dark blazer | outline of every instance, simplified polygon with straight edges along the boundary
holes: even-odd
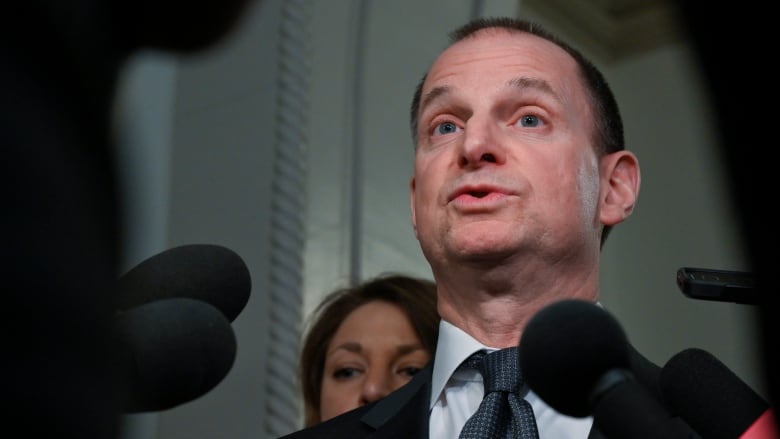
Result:
[[[411,381],[382,399],[356,409],[311,427],[284,436],[280,439],[352,439],[361,438],[384,439],[429,439],[429,409],[433,364],[432,360],[428,365],[418,372]],[[631,371],[637,381],[645,387],[656,400],[662,401],[658,380],[661,368],[651,362],[631,347]],[[699,437],[680,419],[679,434],[674,438],[695,438]],[[594,425],[587,439],[607,439]]]

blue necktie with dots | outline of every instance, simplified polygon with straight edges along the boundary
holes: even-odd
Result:
[[[497,438],[516,439],[539,439],[535,418],[530,404],[517,394],[522,386],[522,378],[519,369],[517,347],[512,347],[488,353],[480,351],[468,358],[461,367],[466,367],[478,370],[484,379],[485,394],[477,411],[467,421],[459,435],[459,439],[493,439]]]

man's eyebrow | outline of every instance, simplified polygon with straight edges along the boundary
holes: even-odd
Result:
[[[550,84],[546,81],[542,79],[530,77],[517,77],[507,81],[507,86],[511,88],[524,89],[534,89],[545,93],[557,98],[557,95]],[[445,85],[435,87],[423,96],[419,109],[421,113],[426,107],[439,98],[450,93],[453,89],[449,86]]]
[[[527,89],[533,89],[541,91],[552,96],[557,97],[557,95],[550,84],[546,81],[542,79],[530,77],[517,77],[507,81],[507,86],[512,88]]]
[[[435,87],[423,96],[419,109],[420,114],[433,100],[434,101],[440,97],[447,94],[451,91],[451,86],[439,86]]]

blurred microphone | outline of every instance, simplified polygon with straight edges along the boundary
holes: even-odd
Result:
[[[672,416],[651,392],[637,381],[631,370],[631,349],[622,327],[610,314],[596,304],[580,300],[564,300],[549,305],[532,317],[523,332],[518,355],[523,377],[533,391],[556,411],[569,416],[578,417],[593,416],[594,424],[607,438],[693,438],[698,436],[687,425]]]
[[[182,53],[190,53],[202,51],[215,45],[236,29],[239,23],[251,5],[262,2],[258,0],[168,0],[164,1],[146,0],[121,0],[110,2],[110,16],[105,18],[112,20],[113,30],[118,37],[118,42],[130,50],[151,48]],[[103,0],[92,0],[101,4]]]
[[[703,437],[717,439],[756,438],[778,438],[775,424],[766,429],[766,419],[773,420],[772,412],[769,403],[763,399],[724,364],[709,352],[695,348],[689,348],[674,355],[663,368],[660,375],[660,384],[663,395],[668,404],[692,427]]]
[[[172,248],[150,257],[140,263],[119,278],[116,299],[116,305],[119,310],[128,310],[137,306],[161,299],[174,298],[189,298],[201,300],[217,308],[232,322],[244,308],[249,299],[251,287],[251,278],[247,266],[238,254],[231,250],[222,246],[210,244],[190,244]]]
[[[200,397],[215,387],[227,374],[234,363],[236,352],[236,339],[230,323],[220,310],[204,302],[187,298],[171,298],[148,303],[116,315],[115,320],[120,378],[120,388],[122,392],[123,412],[130,413],[165,410]]]

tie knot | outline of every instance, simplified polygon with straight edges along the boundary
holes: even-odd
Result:
[[[484,351],[480,351],[472,355],[466,362],[467,366],[478,370],[483,377],[485,393],[496,392],[494,391],[516,392],[522,384],[522,379],[518,365],[517,347],[511,347],[488,353]]]
[[[477,352],[466,360],[462,366],[478,370],[483,377],[485,391],[483,399],[475,413],[466,422],[460,434],[458,439],[493,439],[498,438],[539,439],[538,432],[532,407],[517,393],[522,383],[522,379],[519,368],[518,347],[512,347],[488,353],[484,351]]]

